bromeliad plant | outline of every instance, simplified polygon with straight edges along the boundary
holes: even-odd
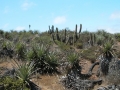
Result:
[[[70,67],[68,69],[68,73],[72,70],[76,71],[76,72],[80,73],[81,67],[79,65],[79,57],[78,53],[70,53],[67,55],[67,59],[70,63]]]
[[[67,56],[68,61],[72,64],[77,60],[78,60],[79,56],[77,53],[69,53]]]
[[[112,58],[113,56],[113,43],[111,41],[107,41],[103,46],[103,56],[106,58]]]
[[[49,73],[57,72],[56,66],[57,67],[58,66],[56,54],[55,56],[55,53],[51,52],[50,54],[49,49],[49,47],[46,47],[42,45],[40,46],[35,45],[29,52],[28,50],[27,57],[30,61],[34,61],[35,63],[34,69],[41,68],[37,71],[42,74]]]
[[[100,58],[100,68],[103,75],[107,75],[109,70],[109,65],[113,58],[116,58],[114,56],[113,47],[113,43],[111,41],[107,41],[103,46],[102,49],[102,53],[100,54],[102,54]]]
[[[29,62],[29,61],[28,62],[21,62],[21,63],[19,62],[19,63],[16,60],[14,65],[16,65],[16,77],[22,81],[23,81],[23,86],[30,88],[30,90],[36,90],[36,88],[38,88],[38,86],[34,84],[32,81],[30,81],[31,77],[36,72],[36,70],[34,70],[34,65],[36,64],[34,62]],[[37,90],[38,90],[38,89]]]

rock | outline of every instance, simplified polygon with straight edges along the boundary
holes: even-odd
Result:
[[[4,72],[5,73],[0,76],[1,78],[7,76],[14,77],[15,75],[15,69],[14,68],[12,69],[8,69]]]
[[[103,86],[100,87],[96,90],[110,90],[105,87],[101,87]]]

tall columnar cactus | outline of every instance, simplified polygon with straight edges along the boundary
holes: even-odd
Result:
[[[92,47],[94,44],[94,40],[93,35],[94,34],[90,33],[90,43]]]
[[[52,34],[53,33],[52,28],[53,27],[54,29],[54,27],[53,25],[50,29],[50,25],[49,27],[48,34]]]
[[[56,28],[56,38],[59,42],[60,41],[59,32],[58,33],[58,28]]]
[[[50,24],[49,27],[48,34],[51,34]]]
[[[54,26],[52,24],[52,33],[54,33]]]
[[[69,34],[67,39],[67,30],[65,28],[64,32],[64,36],[62,37],[59,36],[58,28],[56,28],[56,38],[54,36],[54,26],[52,24],[51,30],[52,34],[51,32],[52,36],[54,42],[55,39],[57,40],[67,44],[69,43],[70,45],[74,45],[74,42],[75,44],[80,37],[80,35],[82,28],[82,24],[80,24],[79,35],[78,37],[77,28],[77,24],[76,24],[74,33],[71,37]],[[50,31],[50,26],[49,29]]]
[[[78,38],[77,33],[77,23],[75,29],[75,35],[74,33],[75,37],[74,35],[75,39],[73,40],[77,41]]]
[[[80,24],[79,36],[80,39],[80,35],[82,28],[82,24]]]

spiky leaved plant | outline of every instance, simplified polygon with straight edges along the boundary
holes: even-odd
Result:
[[[79,64],[79,60],[78,57],[79,59],[78,54],[74,53],[69,53],[67,56],[67,58],[71,65],[72,66],[68,68],[67,74],[64,80],[63,81],[63,85],[68,88],[69,88],[69,89],[73,87],[73,82],[75,84],[76,83],[77,85],[76,80],[78,80],[78,78],[80,78],[82,68],[81,67]]]
[[[23,88],[24,86],[30,88],[30,90],[40,90],[36,88],[40,88],[36,85],[31,81],[30,82],[31,76],[37,71],[33,69],[35,68],[34,67],[35,63],[33,62],[18,62],[14,60],[15,61],[14,65],[16,65],[16,71],[15,69],[16,73],[15,73],[17,78],[23,81]]]
[[[81,68],[79,65],[79,55],[76,53],[69,53],[67,56],[68,61],[70,62],[70,66],[72,67],[68,68],[68,73],[72,70],[76,72],[78,74],[80,74]]]
[[[109,64],[112,60],[114,58],[113,49],[112,50],[113,44],[109,41],[108,41],[103,45],[102,49],[103,53],[102,51],[102,57],[99,59],[101,59],[100,64],[101,72],[104,74],[102,75],[107,75],[108,73],[109,68]]]
[[[72,64],[79,58],[77,53],[68,53],[67,57],[68,61]]]
[[[49,52],[49,48],[42,45],[40,46],[34,46],[32,50],[28,51],[28,52],[27,56],[29,60],[36,62],[35,63],[34,69],[41,68],[37,71],[42,74],[48,73],[52,73],[57,71],[56,68],[58,66],[57,62],[57,58],[55,54],[56,53],[51,53]]]
[[[113,48],[112,50],[113,46],[113,45],[111,41],[107,41],[103,46],[103,56],[106,58],[112,58],[113,56]]]

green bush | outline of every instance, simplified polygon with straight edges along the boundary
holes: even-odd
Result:
[[[93,47],[83,50],[83,52],[81,54],[82,57],[89,60],[93,63],[95,62],[98,55],[95,54],[95,50],[97,50],[97,47]]]
[[[29,89],[25,86],[23,84],[23,80],[9,77],[2,77],[4,78],[0,78],[0,85],[4,85],[5,90],[22,90],[20,89],[25,90],[31,90]]]
[[[16,51],[18,59],[23,60],[26,58],[26,48],[24,44],[22,43],[18,43],[16,46]]]

